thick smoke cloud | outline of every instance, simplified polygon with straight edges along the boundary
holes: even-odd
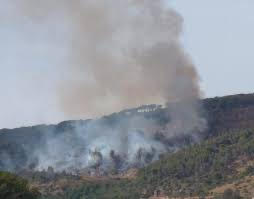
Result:
[[[84,131],[81,126],[75,131],[86,146],[81,159],[75,162],[73,158],[78,149],[62,144],[66,138],[52,139],[47,139],[47,147],[37,153],[42,168],[51,164],[59,169],[67,166],[56,164],[60,161],[57,157],[68,159],[72,166],[88,167],[92,161],[99,162],[103,159],[105,164],[113,159],[125,158],[129,164],[133,164],[138,160],[147,162],[141,158],[146,157],[151,160],[157,159],[159,154],[169,150],[165,143],[155,138],[158,128],[164,137],[169,138],[179,134],[189,134],[202,131],[205,127],[205,121],[200,117],[198,104],[196,100],[200,98],[199,79],[196,69],[188,56],[183,50],[180,41],[182,29],[182,18],[173,10],[169,8],[164,0],[109,0],[105,1],[97,0],[17,0],[10,0],[10,5],[15,7],[15,12],[12,16],[15,23],[31,23],[47,27],[47,24],[55,24],[62,32],[55,34],[47,34],[44,39],[62,46],[67,52],[62,65],[58,67],[62,77],[58,82],[58,88],[56,92],[63,111],[68,117],[99,116],[126,108],[135,107],[144,104],[158,103],[167,105],[170,122],[163,128],[142,117],[132,118],[130,123],[122,123],[123,127],[112,130],[111,128],[90,124]],[[141,131],[137,126],[147,127]],[[60,153],[65,157],[56,156]],[[50,33],[55,33],[56,28],[51,32]],[[69,154],[64,155],[63,151]]]
[[[95,116],[122,110],[123,108],[134,107],[144,104],[157,103],[165,103],[171,101],[192,100],[201,96],[198,84],[199,78],[191,61],[182,49],[179,39],[182,29],[182,18],[166,5],[165,1],[159,0],[122,0],[118,1],[114,0],[105,1],[93,0],[77,0],[73,1],[63,0],[45,1],[23,0],[18,1],[12,0],[12,4],[19,8],[15,10],[18,22],[40,24],[45,28],[53,21],[62,33],[48,30],[49,34],[43,39],[56,42],[58,35],[61,39],[58,44],[69,50],[65,62],[58,71],[63,74],[57,92],[62,108],[67,115],[83,116],[84,115]]]

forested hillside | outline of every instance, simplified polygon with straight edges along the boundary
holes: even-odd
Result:
[[[241,95],[236,95],[221,97],[211,98],[203,100],[202,102],[206,116],[208,120],[208,136],[215,136],[221,133],[235,129],[250,128],[254,127],[254,94],[243,94]]]
[[[10,193],[16,193],[27,194],[27,198],[54,199],[91,199],[95,198],[102,199],[148,198],[153,194],[155,190],[161,190],[170,197],[191,197],[195,196],[202,197],[208,196],[216,198],[251,198],[254,194],[252,188],[254,185],[254,94],[247,95],[239,95],[207,99],[201,101],[203,109],[201,109],[203,117],[207,119],[208,127],[204,132],[197,133],[200,137],[199,142],[192,142],[188,135],[184,135],[166,141],[173,146],[178,146],[178,150],[160,156],[159,160],[134,172],[130,170],[131,175],[127,171],[122,174],[112,170],[111,175],[86,177],[85,175],[79,175],[62,172],[54,173],[54,169],[50,168],[46,171],[37,171],[33,170],[33,165],[28,165],[30,169],[29,171],[23,169],[31,159],[27,154],[29,150],[33,151],[39,146],[45,144],[45,137],[49,136],[55,138],[64,136],[73,147],[79,140],[70,133],[75,125],[85,125],[93,120],[70,121],[64,122],[57,125],[45,125],[15,129],[10,130],[6,129],[0,130],[0,169],[4,170],[4,166],[9,165],[8,169],[14,171],[28,180],[30,185],[25,181],[8,173],[1,173],[0,178],[0,190],[8,185],[9,189],[4,190],[16,190]],[[162,125],[167,122],[168,118],[166,109],[159,106],[156,110],[151,112],[140,112],[135,109],[126,110],[102,118],[98,121],[113,128],[132,117],[139,115],[152,119]],[[30,187],[36,187],[41,192],[41,196],[35,195],[36,191],[32,191]],[[157,107],[156,105],[144,106],[146,108]]]
[[[147,198],[153,194],[155,190],[162,190],[170,197],[201,197],[210,196],[216,198],[222,196],[224,192],[220,192],[218,188],[224,185],[233,189],[237,194],[237,198],[250,198],[254,194],[252,188],[254,184],[254,155],[254,129],[248,129],[239,131],[226,132],[222,135],[203,142],[203,143],[192,146],[172,154],[166,155],[160,160],[140,170],[134,179],[116,179],[85,181],[79,185],[79,188],[67,189],[62,196],[55,196],[51,198],[81,199],[86,198],[93,198],[108,199],[117,198],[121,199],[126,198],[138,199],[142,197]],[[247,182],[251,185],[248,189],[239,187],[233,185],[239,185]],[[228,188],[223,191],[229,191]],[[231,184],[233,186],[227,186]]]
[[[69,121],[63,122],[57,125],[43,125],[13,129],[4,129],[0,130],[0,170],[18,171],[23,169],[35,167],[38,162],[37,155],[30,155],[34,152],[39,150],[43,155],[43,150],[47,150],[49,140],[60,140],[66,147],[66,151],[71,150],[76,146],[78,150],[74,153],[81,153],[83,143],[80,143],[80,136],[74,133],[76,126],[85,126],[91,122],[95,123],[95,125],[104,127],[100,130],[108,129],[112,129],[116,131],[123,126],[129,125],[135,117],[140,116],[147,118],[158,126],[163,126],[168,122],[169,118],[166,109],[156,105],[150,105],[135,109],[126,110],[103,117],[95,121],[91,120]],[[216,136],[222,132],[248,128],[254,128],[254,94],[250,94],[246,95],[238,95],[207,99],[203,100],[200,102],[202,109],[200,109],[202,115],[207,121],[207,128],[201,132],[196,132],[195,138],[197,136],[199,141]],[[190,134],[184,134],[166,139],[164,137],[160,137],[160,132],[158,132],[158,140],[167,144],[171,148],[182,148],[188,145],[196,142]],[[148,112],[140,112],[137,110],[144,109],[154,109],[154,111]],[[86,130],[84,130],[82,134],[86,134]],[[39,147],[43,147],[40,151]],[[152,129],[151,125],[149,128]]]

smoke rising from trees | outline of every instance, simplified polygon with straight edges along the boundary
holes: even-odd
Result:
[[[54,24],[56,28],[41,38],[47,43],[48,41],[60,46],[68,51],[61,66],[57,66],[62,76],[56,91],[63,110],[67,115],[100,115],[144,104],[159,103],[166,103],[172,101],[192,100],[200,97],[199,78],[194,66],[190,59],[183,50],[180,41],[183,20],[176,12],[168,7],[165,1],[159,0],[155,1],[149,0],[122,0],[118,1],[114,0],[105,1],[91,0],[77,0],[73,1],[63,0],[45,1],[24,0],[18,1],[12,0],[9,4],[14,6],[12,20],[25,24],[30,23],[40,25],[45,28],[51,28],[50,24]]]
[[[48,29],[42,39],[47,44],[52,43],[61,46],[65,51],[65,56],[60,65],[56,66],[59,70],[60,77],[57,81],[57,87],[55,91],[62,111],[70,117],[99,116],[127,108],[139,106],[143,104],[159,103],[168,106],[170,121],[161,132],[167,139],[175,135],[192,133],[196,131],[202,131],[205,127],[205,122],[199,115],[199,106],[196,101],[201,95],[199,84],[199,76],[190,58],[184,51],[181,45],[180,38],[182,30],[182,17],[167,6],[164,0],[109,0],[105,1],[95,0],[18,0],[8,0],[10,6],[14,12],[9,15],[3,15],[7,18],[10,17],[13,23],[21,24],[30,23],[38,25],[45,28],[54,27],[53,31]],[[82,157],[86,156],[85,161],[81,161],[85,166],[89,165],[89,157],[96,157],[101,163],[103,158],[122,159],[117,155],[128,156],[127,161],[139,160],[150,155],[150,160],[157,159],[159,153],[167,151],[165,144],[155,139],[156,132],[161,128],[144,118],[140,117],[131,119],[127,126],[114,130],[91,125],[93,130],[85,130],[86,135],[81,135],[90,147]],[[63,138],[57,140],[49,138],[47,147],[48,154],[44,151],[37,154],[43,163],[50,162],[57,166],[55,155],[63,151],[68,151],[68,157],[75,157],[71,149],[61,144]],[[157,129],[152,132],[140,132],[136,127],[141,125]],[[107,143],[106,149],[101,146]],[[111,136],[112,140],[104,139]],[[55,150],[49,150],[53,145]],[[78,135],[83,131],[78,130]]]

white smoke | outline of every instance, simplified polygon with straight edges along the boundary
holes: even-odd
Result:
[[[39,39],[45,42],[49,49],[54,45],[62,47],[66,55],[61,66],[56,66],[62,75],[55,91],[63,112],[69,117],[97,116],[144,104],[158,103],[167,104],[169,123],[163,126],[141,116],[132,118],[127,122],[120,123],[117,128],[112,128],[108,125],[102,125],[95,120],[84,126],[75,127],[73,131],[65,133],[60,136],[47,138],[46,146],[40,147],[34,153],[38,160],[38,169],[43,169],[49,166],[54,166],[58,170],[77,168],[82,169],[97,163],[106,168],[118,157],[126,164],[119,169],[137,164],[142,165],[157,159],[160,154],[170,150],[170,146],[155,137],[159,135],[167,139],[181,135],[192,135],[205,129],[206,123],[199,113],[199,106],[196,100],[200,99],[199,77],[191,60],[182,48],[180,41],[182,26],[182,18],[173,10],[169,8],[164,0],[109,0],[105,1],[97,0],[8,0],[8,4],[14,12],[3,15],[4,20],[10,19],[13,24],[34,24],[44,30],[45,36],[33,37],[33,30],[27,35],[30,42]]]

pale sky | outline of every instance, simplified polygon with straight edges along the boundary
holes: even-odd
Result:
[[[241,93],[254,93],[254,5],[254,0],[208,0],[171,0],[171,5],[173,5],[178,12],[180,12],[184,19],[184,27],[183,42],[187,51],[191,56],[195,63],[202,79],[202,86],[207,97],[220,96]]]
[[[169,0],[171,5],[183,16],[184,20],[183,45],[186,50],[191,56],[196,66],[202,80],[202,88],[206,97],[220,96],[239,93],[247,93],[254,92],[254,23],[254,0]],[[4,16],[7,5],[2,2],[9,2],[4,0],[0,0],[0,87],[1,92],[0,103],[0,128],[11,128],[31,125],[43,123],[55,123],[67,119],[61,112],[55,99],[48,97],[54,94],[55,87],[54,82],[62,76],[57,73],[57,69],[54,65],[60,65],[58,57],[53,56],[54,51],[58,51],[60,56],[64,56],[66,51],[53,43],[50,52],[47,46],[43,42],[39,42],[43,34],[48,34],[46,29],[41,30],[40,27],[33,27],[36,33],[41,32],[33,38],[25,38],[26,32],[29,27],[29,23],[22,27],[13,27],[1,19]],[[26,52],[26,49],[32,47],[34,49],[32,54]],[[31,92],[36,88],[41,88],[36,92]],[[26,43],[26,39],[35,42],[30,42]],[[22,67],[19,63],[22,58]],[[45,58],[50,59],[49,63]]]

